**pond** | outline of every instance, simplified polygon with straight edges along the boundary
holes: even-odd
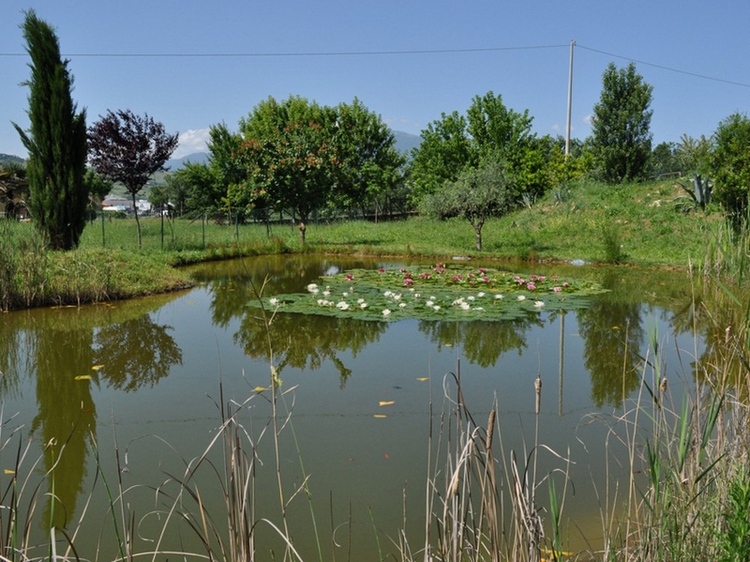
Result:
[[[226,452],[219,438],[194,476],[189,470],[210,447],[224,418],[236,411],[251,472],[252,519],[287,527],[303,560],[334,559],[378,560],[407,542],[416,559],[423,546],[429,481],[438,482],[447,465],[443,448],[453,430],[440,415],[451,408],[457,394],[455,378],[460,377],[461,400],[482,427],[496,401],[502,453],[538,474],[540,514],[549,525],[546,475],[553,474],[559,491],[568,483],[562,527],[565,549],[578,552],[600,546],[607,484],[630,472],[612,456],[610,422],[649,383],[654,362],[676,396],[694,385],[693,369],[711,351],[695,313],[689,277],[684,273],[562,266],[511,266],[517,273],[581,277],[601,284],[609,292],[593,297],[587,308],[538,312],[510,320],[465,322],[407,319],[394,322],[276,313],[269,326],[251,300],[300,291],[324,274],[356,268],[398,268],[402,263],[332,257],[280,256],[207,264],[190,269],[197,286],[188,292],[87,307],[22,311],[4,315],[0,327],[0,379],[3,402],[2,491],[16,478],[20,512],[32,511],[31,542],[42,542],[49,520],[67,531],[82,558],[112,559],[129,531],[137,551],[201,551],[201,544],[188,524],[177,524],[160,543],[160,533],[171,509],[197,512],[197,497],[219,527],[226,525],[227,481],[220,468]],[[284,549],[273,526],[263,522],[256,527],[255,549],[263,559]],[[272,378],[278,383],[278,440],[274,440]],[[176,482],[189,478],[192,492],[175,505]],[[33,488],[45,471],[52,471],[54,488]],[[543,383],[537,416],[535,386],[537,377]],[[650,341],[661,348],[656,361]]]

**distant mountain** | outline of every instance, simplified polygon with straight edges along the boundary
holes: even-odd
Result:
[[[393,131],[395,139],[395,147],[401,152],[405,154],[410,155],[412,149],[419,146],[422,140],[421,136],[399,131]]]
[[[22,158],[12,155],[0,153],[0,166],[8,164],[24,164],[25,160]]]
[[[205,152],[196,152],[178,159],[172,159],[167,161],[165,165],[169,170],[169,172],[173,172],[181,168],[188,162],[198,164],[202,164],[208,161],[209,154]]]

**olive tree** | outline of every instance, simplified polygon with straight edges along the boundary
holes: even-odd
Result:
[[[485,223],[490,217],[502,215],[509,211],[514,203],[514,187],[505,163],[496,156],[486,156],[477,167],[467,167],[460,173],[455,181],[447,181],[435,192],[422,201],[422,211],[437,218],[461,217],[467,220],[474,229],[477,250],[482,251],[482,230]]]

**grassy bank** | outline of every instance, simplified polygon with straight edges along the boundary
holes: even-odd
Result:
[[[91,222],[84,231],[80,248],[73,252],[54,254],[45,252],[43,242],[30,224],[3,223],[0,244],[0,309],[56,304],[68,304],[122,298],[183,287],[187,281],[173,266],[241,256],[291,252],[310,252],[451,259],[454,255],[486,259],[536,261],[580,261],[594,263],[623,263],[686,268],[691,263],[710,263],[712,269],[722,269],[729,260],[740,272],[744,263],[744,246],[730,236],[719,213],[706,213],[690,207],[682,189],[673,181],[614,186],[583,182],[551,194],[529,207],[487,222],[483,231],[484,251],[474,251],[474,232],[468,222],[459,219],[438,221],[421,218],[392,222],[343,221],[308,225],[306,247],[300,245],[298,229],[292,224],[219,225],[201,220],[142,218],[143,246],[138,250],[134,220],[116,219]]]

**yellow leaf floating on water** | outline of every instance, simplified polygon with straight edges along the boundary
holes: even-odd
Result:
[[[387,418],[387,415],[385,414],[374,414],[374,416],[372,417],[380,419]]]
[[[14,470],[10,469],[4,469],[4,474],[9,475],[14,475],[16,474]]]
[[[383,407],[384,406],[389,406],[395,404],[395,401],[379,401],[379,406]]]
[[[268,388],[266,387],[261,386],[258,386],[254,387],[253,391],[259,393],[268,390]]]
[[[429,377],[418,377],[416,380],[420,382],[424,382],[429,380]]]
[[[104,366],[103,364],[102,364],[98,365],[95,365],[90,368],[95,371],[101,370]]]
[[[78,381],[85,380],[89,380],[92,378],[91,375],[79,375],[74,377],[74,380]]]
[[[449,348],[453,347],[453,343],[451,342],[445,342],[443,345],[448,348]]]
[[[612,330],[620,330],[620,327],[618,326],[612,326]]]

